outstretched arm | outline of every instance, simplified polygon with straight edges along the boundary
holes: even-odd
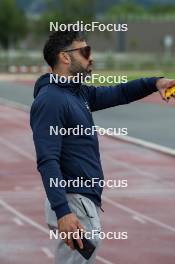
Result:
[[[163,78],[153,77],[151,78],[143,78],[131,81],[127,83],[125,83],[113,86],[102,86],[98,87],[92,86],[83,86],[83,90],[89,103],[91,110],[91,111],[95,111],[119,105],[127,104],[132,102],[143,98],[159,90],[161,93],[166,89],[171,86],[175,85],[175,81]]]

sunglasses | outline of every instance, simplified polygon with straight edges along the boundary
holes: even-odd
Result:
[[[81,55],[86,59],[90,59],[89,58],[91,54],[91,47],[89,46],[85,46],[85,47],[73,49],[67,50],[63,50],[63,52],[70,52],[74,51],[79,50]]]

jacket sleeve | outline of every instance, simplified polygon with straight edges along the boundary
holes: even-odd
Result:
[[[58,219],[67,214],[71,212],[66,199],[65,193],[65,189],[62,187],[53,187],[55,186],[50,187],[50,178],[53,178],[55,182],[57,177],[59,181],[63,179],[62,173],[60,168],[60,164],[62,144],[63,137],[60,134],[56,135],[50,135],[50,126],[58,126],[59,128],[64,127],[65,115],[63,107],[59,106],[54,98],[42,98],[42,100],[36,98],[32,106],[31,111],[31,117],[30,121],[31,127],[33,131],[33,138],[35,146],[37,158],[37,166],[42,178],[42,179],[47,196],[52,208],[55,212]]]
[[[102,86],[98,87],[92,86],[88,86],[84,85],[83,90],[89,103],[91,110],[91,111],[95,111],[115,106],[120,105],[127,104],[134,101],[141,99],[153,93],[154,92],[158,91],[156,87],[156,81],[160,78],[154,77],[150,78],[143,78],[131,81],[114,86]]]

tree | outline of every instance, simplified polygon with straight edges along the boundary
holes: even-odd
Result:
[[[85,23],[92,22],[95,16],[94,5],[95,0],[74,0],[64,1],[66,0],[56,1],[46,0],[47,6],[47,11],[43,13],[39,19],[35,24],[34,22],[33,28],[35,28],[35,32],[38,34],[39,33],[44,35],[45,34],[49,32],[49,22],[58,22],[59,24],[63,23],[66,24],[70,23],[74,23],[78,20],[81,21],[81,20]]]
[[[1,0],[0,3],[0,43],[3,48],[7,50],[11,45],[15,45],[20,39],[24,37],[27,32],[27,20],[23,12],[17,7],[16,2],[15,0]]]
[[[90,22],[93,20],[95,16],[95,12],[94,7],[95,1],[93,0],[73,0],[65,1],[65,0],[61,2],[61,4],[63,15],[63,19],[66,21],[64,22],[71,23],[78,21],[76,20],[81,20],[85,22],[86,23]]]
[[[165,13],[167,15],[171,15],[175,14],[175,4],[154,4],[154,5],[150,7],[150,13],[156,15],[163,15],[164,17]]]
[[[146,13],[146,12],[145,8],[141,5],[137,4],[134,0],[126,0],[118,4],[113,6],[108,10],[106,14],[106,18],[110,20],[111,19],[117,20],[116,19],[116,18],[125,17],[132,15],[135,15],[140,16]]]

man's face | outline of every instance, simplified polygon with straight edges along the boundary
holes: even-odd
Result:
[[[90,54],[89,58],[86,58],[82,55],[80,50],[75,50],[73,51],[68,52],[69,55],[71,60],[69,67],[69,70],[70,74],[74,76],[78,74],[76,73],[82,73],[84,77],[88,75],[91,75],[92,67],[93,60]],[[77,49],[82,48],[87,46],[87,43],[84,41],[74,41],[71,46],[68,50],[71,49]]]

